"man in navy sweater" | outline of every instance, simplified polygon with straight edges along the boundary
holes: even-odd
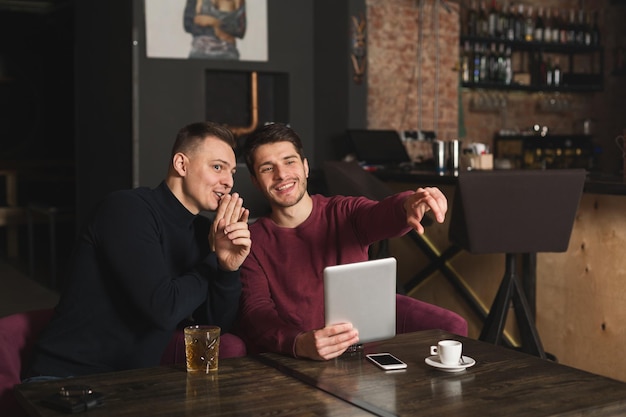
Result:
[[[203,122],[189,125],[180,130],[172,150],[170,164],[166,179],[153,189],[143,187],[111,193],[100,203],[81,231],[70,261],[67,283],[52,320],[39,338],[28,377],[47,376],[64,377],[152,366],[157,365],[177,325],[191,315],[196,322],[215,324],[228,331],[236,315],[240,293],[239,268],[250,251],[251,243],[247,222],[249,211],[243,207],[243,200],[236,194],[230,195],[236,163],[234,149],[235,141],[230,130],[213,123]],[[201,211],[217,211],[212,223]]]

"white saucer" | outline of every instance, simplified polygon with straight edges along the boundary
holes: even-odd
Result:
[[[459,363],[458,365],[447,365],[443,364],[439,361],[439,357],[436,355],[425,358],[425,363],[442,371],[447,372],[459,372],[464,370],[474,365],[475,365],[476,361],[472,358],[467,356],[462,356],[464,364]]]

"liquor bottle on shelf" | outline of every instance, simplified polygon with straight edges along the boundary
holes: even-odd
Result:
[[[480,66],[479,75],[479,82],[487,82],[489,79],[488,55],[487,47],[483,44],[481,47],[481,52],[479,66]]]
[[[553,86],[557,87],[561,86],[562,80],[562,76],[561,69],[559,64],[559,60],[557,57],[554,62],[554,65],[552,69],[552,76]]]
[[[491,42],[488,58],[488,81],[493,82],[497,82],[498,78],[498,60],[496,48],[495,43]]]
[[[518,4],[518,9],[514,25],[514,40],[519,41],[524,40],[525,36],[525,27],[524,4]]]
[[[505,51],[504,77],[504,80],[505,84],[510,85],[512,82],[513,77],[512,58],[512,53],[511,48],[512,47],[508,46]]]
[[[562,10],[560,23],[559,32],[560,32],[559,37],[559,43],[564,44],[568,43],[568,26],[567,15],[566,10]]]
[[[540,6],[537,11],[535,22],[533,38],[534,41],[540,42],[544,41],[544,36],[543,38],[545,26],[543,16],[543,7]]]
[[[528,8],[526,17],[525,22],[525,29],[524,40],[529,42],[534,40],[533,39],[534,31],[534,26],[533,11],[532,6],[529,5]]]
[[[577,15],[577,20],[575,40],[578,45],[583,45],[587,44],[586,39],[591,37],[588,34],[589,32],[586,24],[585,13],[584,9],[579,9]]]
[[[481,80],[480,69],[481,65],[481,61],[482,55],[480,45],[479,43],[475,43],[474,46],[473,60],[473,64],[472,83],[479,83]]]
[[[553,43],[560,43],[560,31],[562,23],[558,8],[553,9],[552,28],[552,34],[550,38]]]
[[[488,12],[488,36],[493,38],[495,37],[499,37],[500,35],[497,30],[499,17],[497,8],[496,4],[496,0],[492,0],[491,5]]]
[[[485,8],[485,2],[481,0],[480,7],[478,12],[477,25],[477,36],[485,37],[489,36],[489,32],[488,17]]]
[[[593,23],[591,26],[591,31],[590,29],[591,37],[591,45],[592,45],[596,46],[600,44],[601,39],[600,35],[600,31],[598,21],[598,11],[594,11],[593,16]]]
[[[510,40],[511,41],[515,40],[515,36],[516,14],[515,7],[514,5],[510,5],[509,9],[508,7],[508,12],[506,16],[507,20],[507,32],[506,39]]]
[[[548,43],[552,41],[552,25],[553,23],[551,14],[551,10],[550,8],[546,8],[546,15],[545,15],[543,32],[541,36],[542,41]]]
[[[509,10],[508,1],[505,1],[504,5],[502,6],[498,15],[498,19],[497,30],[499,31],[501,39],[507,39],[508,37],[509,22],[508,11]]]
[[[571,44],[575,44],[576,42],[576,33],[577,31],[575,19],[575,10],[570,8],[569,13],[569,17],[567,29],[567,43]]]
[[[504,44],[500,43],[499,46],[497,58],[498,76],[497,81],[502,84],[506,84],[506,60]]]
[[[546,64],[546,85],[551,86],[554,84],[553,75],[554,77],[554,68],[552,63],[552,59],[548,58]]]
[[[476,9],[476,0],[471,0],[467,13],[466,28],[466,32],[468,36],[477,36],[477,21],[478,13]]]

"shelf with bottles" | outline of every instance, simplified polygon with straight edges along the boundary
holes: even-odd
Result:
[[[599,11],[579,8],[562,9],[555,7],[546,7],[542,5],[535,7],[521,3],[514,4],[508,0],[491,0],[487,8],[487,1],[469,0],[462,0],[461,22],[462,36],[492,40],[499,39],[504,41],[519,42],[516,46],[520,46],[527,42],[531,43],[536,42],[564,46],[582,46],[591,47],[600,45],[600,36]]]
[[[469,6],[462,14],[461,56],[460,61],[462,87],[530,91],[556,91],[579,92],[601,91],[603,87],[604,53],[600,41],[597,11],[592,13],[581,9],[562,10],[540,6],[533,11],[532,6],[521,4],[501,8],[496,0],[491,0],[491,6],[487,9],[485,1],[470,0]]]
[[[570,86],[566,85],[555,87],[556,86],[538,85],[539,86],[532,85],[514,84],[516,83],[508,84],[503,84],[491,82],[486,82],[482,83],[460,83],[463,88],[475,89],[496,90],[504,91],[549,92],[585,93],[602,91],[603,87],[598,85],[574,85]]]
[[[541,41],[535,41],[511,40],[507,39],[490,37],[461,35],[460,39],[462,46],[465,42],[484,44],[488,44],[495,43],[503,45],[517,51],[534,51],[538,50],[550,53],[575,54],[589,54],[601,52],[603,49],[601,45],[591,45],[572,43],[557,43]]]
[[[530,91],[592,92],[603,90],[603,52],[588,55],[547,51],[542,49],[517,51],[503,43],[496,42],[484,43],[472,43],[466,40],[461,48],[460,67],[461,85],[466,88],[477,88],[507,90]]]
[[[516,169],[564,169],[579,168],[590,169],[593,165],[594,150],[593,145],[593,139],[592,135],[576,134],[555,135],[525,134],[495,134],[494,139],[494,158],[501,164],[503,160],[507,160],[510,167]]]

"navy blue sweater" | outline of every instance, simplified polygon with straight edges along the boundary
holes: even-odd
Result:
[[[197,322],[217,324],[225,331],[229,329],[236,315],[240,291],[239,271],[228,272],[218,269],[215,254],[209,250],[208,239],[210,221],[204,216],[192,214],[180,203],[163,181],[156,189],[141,188],[116,192],[108,196],[98,207],[81,232],[70,261],[67,283],[52,320],[40,337],[36,346],[33,363],[28,375],[72,376],[158,365],[164,350],[178,324],[193,314]]]

